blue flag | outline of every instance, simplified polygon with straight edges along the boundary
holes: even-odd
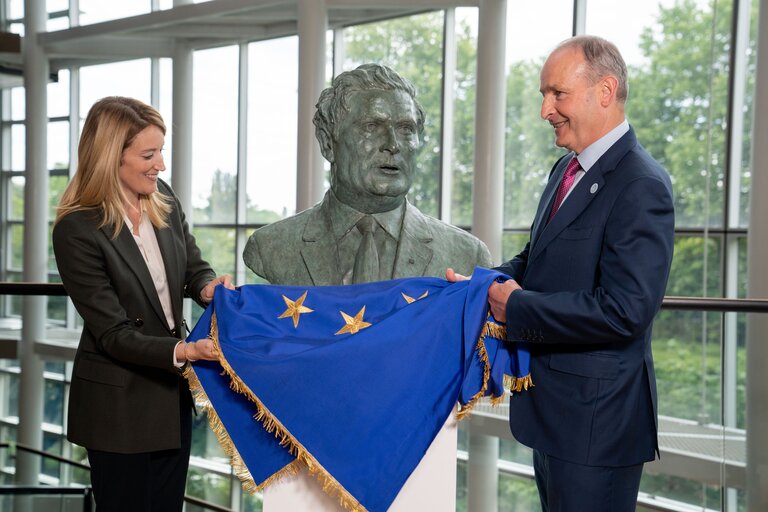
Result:
[[[348,510],[386,511],[458,402],[458,418],[465,417],[480,398],[488,396],[497,403],[503,399],[505,381],[515,389],[530,386],[527,350],[505,342],[504,328],[493,320],[488,311],[487,292],[490,283],[508,278],[497,272],[477,267],[471,280],[453,283],[434,277],[407,278],[358,285],[317,287],[247,285],[231,291],[217,286],[214,299],[194,328],[188,339],[214,338],[220,360],[197,362],[185,372],[197,401],[205,406],[211,425],[247,491],[255,492],[286,474],[294,474],[304,465]]]

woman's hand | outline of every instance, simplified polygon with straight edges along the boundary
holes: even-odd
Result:
[[[199,360],[218,360],[218,354],[211,338],[206,338],[191,342],[183,342],[177,345],[176,356],[176,360],[181,363],[186,362],[193,362]]]
[[[203,303],[207,305],[213,300],[215,287],[221,284],[228,289],[234,290],[235,288],[232,282],[232,276],[228,274],[223,274],[225,275],[218,276],[212,280],[202,289],[200,298]]]

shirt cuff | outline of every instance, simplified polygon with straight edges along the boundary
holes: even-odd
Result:
[[[181,340],[174,346],[173,355],[173,365],[177,368],[181,368],[183,367],[185,363],[183,362],[179,362],[176,357],[176,349],[179,345],[180,344],[185,342]]]

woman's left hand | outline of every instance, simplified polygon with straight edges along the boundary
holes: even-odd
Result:
[[[234,290],[235,288],[232,282],[232,276],[228,274],[223,274],[225,275],[218,276],[209,282],[201,291],[201,301],[205,304],[209,304],[213,300],[215,287],[221,284],[228,289]]]

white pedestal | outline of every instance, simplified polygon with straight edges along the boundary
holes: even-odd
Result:
[[[457,424],[453,412],[434,440],[419,464],[407,480],[388,512],[412,512],[416,510],[427,510],[442,511],[455,510],[456,484]],[[344,512],[337,499],[323,492],[318,480],[304,470],[294,478],[287,478],[268,486],[263,493],[263,512],[316,512],[320,511],[335,512]]]

